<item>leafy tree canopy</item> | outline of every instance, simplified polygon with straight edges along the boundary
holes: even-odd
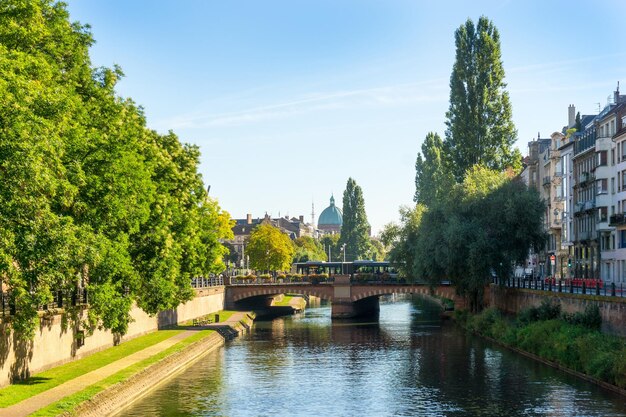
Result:
[[[296,248],[294,256],[294,262],[321,261],[326,261],[327,256],[321,243],[310,236],[302,236],[294,240],[294,243]]]
[[[517,135],[512,119],[512,110],[504,79],[505,75],[502,63],[499,32],[490,20],[482,15],[476,24],[469,19],[455,31],[456,56],[450,80],[450,100],[449,109],[446,115],[446,138],[444,142],[449,166],[458,182],[462,180],[467,170],[474,164],[482,164],[489,168],[501,171],[508,167],[518,170],[521,166],[521,155],[514,145]]]
[[[426,138],[422,145],[422,154],[418,153],[416,164],[416,176],[415,181],[416,189],[414,201],[422,204],[429,205],[440,199],[445,198],[449,193],[454,183],[454,179],[451,172],[445,164],[445,159],[443,142],[437,133],[429,132]]]
[[[6,0],[0,4],[0,176],[0,275],[4,289],[11,291],[10,303],[15,306],[12,327],[22,337],[32,336],[36,325],[36,306],[48,304],[61,292],[66,310],[77,320],[79,311],[71,305],[72,293],[82,286],[89,290],[89,316],[83,324],[90,329],[101,327],[123,334],[127,330],[131,305],[136,303],[150,314],[174,307],[193,296],[189,278],[222,270],[225,250],[219,241],[231,236],[231,217],[208,197],[198,171],[199,152],[196,146],[183,145],[172,132],[162,136],[147,128],[143,111],[130,100],[116,96],[114,89],[123,72],[118,68],[92,68],[88,52],[93,40],[88,26],[70,22],[65,4],[50,0]]]
[[[250,259],[250,264],[252,268],[263,271],[281,271],[290,269],[291,263],[293,259],[295,251],[295,246],[289,237],[271,224],[267,223],[261,223],[251,233],[246,248],[246,252]]]
[[[370,251],[370,228],[365,210],[365,205],[361,187],[356,184],[355,180],[349,177],[343,196],[343,220],[340,237],[338,242],[340,249],[345,243],[345,257],[346,261],[351,261],[359,259],[365,259]]]

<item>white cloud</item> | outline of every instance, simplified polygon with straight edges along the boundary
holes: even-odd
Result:
[[[269,120],[322,111],[348,109],[368,107],[386,107],[397,106],[420,102],[427,102],[447,100],[448,88],[447,79],[435,79],[420,82],[361,89],[311,93],[287,101],[246,108],[238,111],[218,113],[213,113],[209,111],[196,111],[192,113],[178,116],[157,123],[158,127],[164,127],[173,129],[235,126],[255,123]]]

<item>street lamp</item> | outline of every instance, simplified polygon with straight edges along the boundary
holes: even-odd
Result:
[[[344,274],[344,266],[346,261],[345,260],[346,254],[345,250],[346,246],[346,244],[345,242],[342,246],[343,257],[342,270],[342,274]]]

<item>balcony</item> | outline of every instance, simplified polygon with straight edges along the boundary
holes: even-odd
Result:
[[[549,186],[551,182],[551,180],[550,176],[546,176],[544,177],[543,178],[543,183],[542,181],[543,186]]]
[[[577,204],[576,202],[574,209],[574,213],[577,214],[583,212],[584,210],[585,203],[583,202],[578,202]]]
[[[591,240],[592,238],[592,233],[589,231],[579,231],[578,234],[578,239],[579,241],[586,240]]]
[[[563,172],[561,171],[555,171],[554,176],[555,177],[563,177]]]
[[[609,223],[610,226],[615,226],[626,225],[626,215],[623,213],[618,213],[620,214],[615,214],[610,216]]]
[[[584,210],[587,211],[591,210],[595,208],[595,201],[593,201],[589,200],[591,201],[586,201],[584,204]]]
[[[589,172],[585,172],[581,174],[580,173],[578,182],[581,186],[582,185],[586,183],[592,179],[590,174]]]

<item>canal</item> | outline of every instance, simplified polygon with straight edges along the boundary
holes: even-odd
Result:
[[[166,383],[119,415],[128,416],[404,416],[626,416],[626,402],[623,397],[508,351],[478,338],[467,335],[450,321],[440,319],[440,311],[435,305],[418,298],[404,298],[382,302],[379,322],[331,323],[329,307],[311,308],[303,315],[256,323],[252,334],[229,343],[226,347],[205,356],[182,374]]]

